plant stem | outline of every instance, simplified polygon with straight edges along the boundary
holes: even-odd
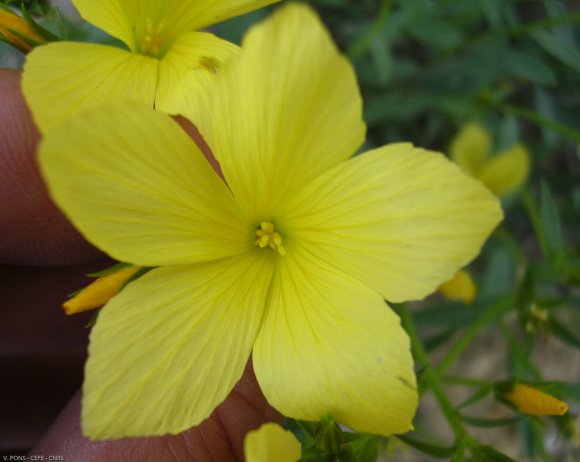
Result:
[[[468,327],[464,333],[458,340],[449,350],[446,355],[436,368],[437,374],[441,375],[452,366],[459,357],[472,341],[481,329],[512,307],[514,300],[511,294],[501,298],[484,311],[482,315],[473,323]]]
[[[440,407],[454,434],[457,441],[463,440],[467,434],[451,402],[445,392],[440,381],[440,377],[430,365],[428,356],[424,348],[413,320],[410,312],[406,306],[404,304],[400,305],[398,311],[401,318],[402,324],[410,337],[413,352],[419,368],[423,370],[423,376],[425,381],[432,390],[434,395],[438,402]]]
[[[537,238],[538,244],[543,255],[547,260],[549,253],[546,236],[542,225],[539,212],[530,192],[527,186],[521,190],[521,196],[523,204],[527,212]]]

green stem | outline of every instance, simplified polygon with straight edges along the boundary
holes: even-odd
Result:
[[[580,144],[580,132],[560,123],[542,116],[536,112],[524,107],[508,104],[490,102],[491,107],[506,113],[515,115],[527,120],[537,125],[542,128],[548,128],[563,136],[571,139]]]
[[[549,255],[549,249],[538,209],[530,192],[527,186],[521,190],[521,199],[530,219],[533,228],[536,235],[539,246],[543,256],[547,259]]]
[[[377,35],[389,18],[392,0],[383,0],[380,10],[375,20],[368,31],[356,42],[350,47],[347,53],[351,60],[354,60],[362,55],[369,47],[375,36]]]
[[[470,325],[459,339],[449,350],[446,355],[436,368],[437,374],[441,375],[452,366],[459,357],[469,345],[482,328],[500,316],[513,305],[513,295],[509,295],[501,298],[484,311],[480,317],[476,321]]]
[[[489,386],[490,382],[482,380],[474,379],[466,377],[458,376],[446,376],[442,378],[443,382],[448,383],[462,385],[468,387],[476,388],[480,388],[485,386]]]
[[[438,375],[430,365],[428,357],[418,333],[410,312],[404,304],[399,306],[398,312],[401,318],[402,324],[409,336],[411,340],[412,349],[419,368],[423,370],[423,376],[426,383],[430,386],[437,401],[454,434],[457,442],[468,436],[460,419],[455,410],[453,405],[447,396],[443,388]]]

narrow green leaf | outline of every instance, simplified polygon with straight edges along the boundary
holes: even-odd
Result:
[[[564,342],[576,348],[580,349],[580,338],[579,338],[561,322],[552,316],[550,316],[548,324],[550,331],[557,337]]]
[[[418,440],[405,435],[397,435],[397,438],[404,442],[406,444],[424,453],[436,458],[443,459],[451,457],[455,454],[456,448],[455,446],[448,447],[444,446],[437,445]]]
[[[515,462],[514,460],[490,446],[484,445],[478,445],[471,448],[471,450],[473,457],[473,462]]]
[[[554,71],[542,60],[530,53],[525,51],[507,50],[504,59],[504,66],[507,72],[515,77],[523,79],[539,85],[554,86],[557,82],[556,75]]]
[[[524,107],[516,106],[508,104],[497,104],[496,107],[500,110],[505,112],[514,114],[535,124],[541,127],[548,128],[563,136],[567,137],[579,143],[580,143],[580,131],[574,129],[558,122],[552,119],[549,119],[535,112]]]
[[[457,405],[457,410],[467,407],[480,401],[489,395],[493,389],[493,385],[491,384],[481,388],[458,406]]]
[[[578,72],[580,72],[580,53],[573,43],[563,40],[556,35],[545,31],[537,31],[532,33],[532,36],[540,46],[541,46],[554,57],[572,68]]]
[[[565,252],[565,243],[563,237],[560,217],[552,195],[547,183],[542,182],[541,186],[540,209],[540,214],[546,237],[548,249],[552,257],[560,256]]]

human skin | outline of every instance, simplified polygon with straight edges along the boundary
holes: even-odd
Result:
[[[0,453],[5,454],[33,447],[30,454],[62,456],[69,461],[135,460],[224,462],[243,459],[243,440],[246,432],[268,421],[279,421],[282,417],[268,405],[260,390],[249,362],[244,375],[226,400],[202,424],[179,435],[91,442],[82,435],[80,424],[81,392],[77,390],[81,382],[89,330],[85,326],[91,313],[67,317],[59,306],[68,294],[87,284],[88,280],[83,274],[110,266],[111,261],[84,240],[50,200],[35,161],[35,152],[39,137],[23,99],[19,87],[20,75],[15,71],[0,69],[0,368],[5,378],[0,383]],[[198,143],[215,169],[220,169],[193,126],[181,119],[180,124]]]

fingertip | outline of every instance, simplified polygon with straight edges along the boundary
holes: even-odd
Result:
[[[20,89],[20,73],[7,69],[0,69],[0,159],[0,238],[0,262],[5,264],[50,266],[75,264],[95,258],[101,254],[88,244],[51,201],[35,160],[37,146],[40,136],[35,126]]]

